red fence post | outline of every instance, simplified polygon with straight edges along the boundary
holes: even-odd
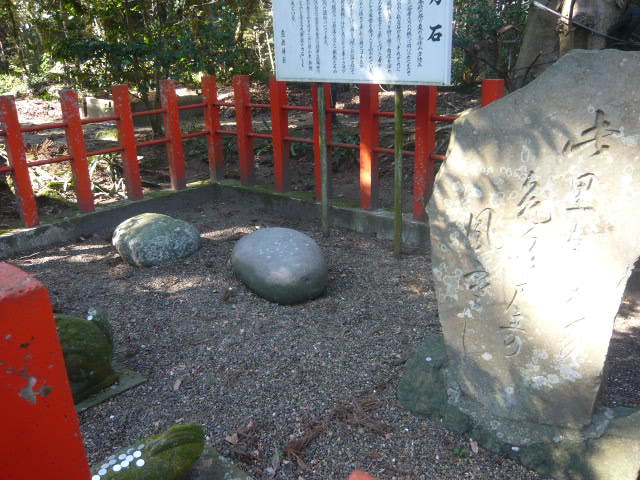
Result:
[[[233,78],[237,132],[238,151],[240,166],[240,176],[242,184],[248,186],[254,184],[255,174],[255,162],[253,148],[253,137],[248,135],[253,132],[251,108],[246,105],[250,102],[250,94],[249,89],[250,77],[245,75],[238,75]]]
[[[284,107],[288,102],[286,82],[279,82],[273,76],[270,81],[271,110],[272,120],[273,153],[275,177],[275,188],[276,192],[283,193],[289,188],[289,143],[284,140],[289,135],[288,130],[288,112]]]
[[[77,93],[72,90],[65,89],[60,92],[61,107],[63,119],[66,124],[66,131],[67,143],[70,155],[73,157],[71,163],[75,184],[75,188],[78,205],[83,212],[93,212],[95,208],[92,186],[89,174],[89,169],[86,144],[84,137],[84,133],[80,117],[79,103]]]
[[[17,204],[22,221],[26,227],[33,227],[39,225],[39,219],[36,201],[34,196],[27,163],[23,136],[21,130],[15,102],[13,96],[0,96],[0,129],[6,130],[6,142],[7,154],[10,166],[13,170],[13,178],[15,183]]]
[[[0,469],[2,478],[21,480],[61,478],[69,480],[88,480],[91,476],[66,371],[63,355],[58,338],[49,295],[45,287],[35,279],[19,269],[6,263],[0,263],[0,408],[3,412],[2,433],[0,437]]]
[[[359,84],[360,106],[360,205],[362,209],[371,210],[378,207],[378,156],[374,149],[379,146],[379,137],[380,123],[378,114],[379,112],[379,85],[371,84]]]
[[[112,92],[114,103],[114,111],[119,118],[118,121],[119,141],[123,149],[122,158],[123,168],[128,200],[143,200],[143,194],[142,183],[136,143],[135,131],[132,112],[130,91],[128,85],[119,85],[112,88]]]
[[[505,96],[505,81],[502,79],[485,79],[482,83],[482,107],[486,106],[493,102]]]
[[[224,162],[223,145],[222,135],[217,132],[221,129],[220,112],[220,107],[217,105],[218,97],[216,77],[212,76],[205,76],[202,80],[203,97],[206,105],[204,113],[206,129],[208,132],[207,141],[210,176],[211,180],[217,180],[222,178]]]
[[[315,196],[316,200],[322,200],[322,182],[320,136],[320,116],[319,103],[318,86],[315,82],[312,87],[313,128],[314,154],[315,188]],[[332,114],[326,114],[326,128],[327,144],[333,141],[332,128]],[[325,107],[331,106],[331,84],[323,84],[325,96]],[[329,169],[328,173],[329,181],[328,189],[331,193],[332,149],[328,147],[327,150]]]
[[[165,134],[169,141],[167,144],[167,151],[172,189],[177,190],[186,189],[185,163],[184,152],[180,122],[180,116],[179,105],[174,82],[170,80],[162,80],[160,90],[162,107],[166,110],[164,117]]]
[[[414,199],[413,216],[415,220],[424,221],[426,216],[425,208],[431,195],[434,181],[435,166],[431,155],[435,153],[436,147],[436,124],[432,117],[437,114],[438,89],[434,86],[417,86],[416,107],[415,167],[413,193]]]

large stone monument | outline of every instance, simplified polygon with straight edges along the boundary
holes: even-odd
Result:
[[[605,51],[571,51],[530,85],[485,108],[470,113],[455,122],[448,157],[437,177],[433,196],[428,208],[434,276],[446,352],[446,367],[441,371],[448,393],[446,410],[455,407],[497,442],[514,446],[514,451],[549,442],[557,446],[567,439],[578,444],[604,436],[616,417],[637,414],[598,407],[598,396],[613,323],[630,272],[640,253],[638,210],[640,197],[640,82],[625,80],[640,78],[640,52]],[[606,477],[592,472],[570,477],[566,466],[548,469],[558,478],[610,478],[635,480],[640,461],[634,460],[627,473]],[[638,457],[640,432],[627,433],[629,454]],[[406,378],[400,394],[404,398],[417,385]]]

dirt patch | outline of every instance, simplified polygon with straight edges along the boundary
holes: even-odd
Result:
[[[40,279],[51,291],[56,311],[81,315],[94,306],[108,310],[115,332],[117,363],[148,376],[148,383],[81,414],[82,430],[91,461],[96,463],[120,447],[184,421],[203,424],[212,444],[257,479],[340,480],[357,467],[368,471],[380,480],[420,479],[533,480],[542,478],[517,464],[477,447],[472,439],[447,432],[438,423],[413,416],[396,403],[396,386],[409,354],[426,336],[440,332],[429,252],[413,251],[396,260],[389,244],[336,229],[329,238],[322,238],[317,222],[296,223],[260,210],[247,211],[241,204],[222,203],[183,213],[180,217],[195,224],[203,234],[203,246],[197,254],[183,262],[147,269],[136,269],[122,263],[106,238],[92,238],[18,259],[11,262]],[[236,239],[258,228],[275,226],[297,228],[315,238],[329,259],[330,282],[326,295],[296,307],[271,304],[248,291],[233,275],[228,260]],[[616,325],[616,334],[631,340],[614,353],[612,373],[617,371],[616,358],[631,362],[636,373],[624,379],[634,390],[622,392],[614,384],[609,390],[611,402],[640,405],[638,390],[638,336],[628,337],[626,328],[638,332],[638,318],[631,316]]]

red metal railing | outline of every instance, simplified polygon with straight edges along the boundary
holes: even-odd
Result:
[[[27,127],[20,125],[14,99],[10,96],[0,96],[0,137],[4,136],[10,165],[0,168],[0,174],[11,174],[14,179],[19,210],[23,223],[30,228],[39,224],[38,213],[29,174],[29,167],[70,161],[73,174],[78,207],[84,212],[95,211],[95,206],[88,166],[88,157],[117,152],[121,153],[127,196],[131,201],[144,198],[137,149],[166,143],[172,189],[178,190],[187,187],[183,141],[203,136],[207,138],[210,178],[214,181],[222,177],[224,166],[222,135],[237,135],[241,184],[252,185],[255,177],[254,138],[268,139],[273,142],[275,188],[278,193],[288,190],[290,143],[313,144],[315,165],[315,197],[321,198],[320,165],[319,105],[317,84],[312,87],[312,106],[288,105],[286,83],[272,79],[270,83],[271,104],[251,103],[248,76],[235,76],[233,82],[234,102],[218,102],[216,78],[210,76],[203,79],[202,84],[204,103],[179,106],[174,82],[162,81],[160,94],[162,109],[132,113],[130,89],[125,84],[112,88],[115,115],[109,117],[80,119],[77,93],[65,89],[60,94],[64,122]],[[393,154],[393,150],[379,146],[380,117],[394,117],[394,112],[380,111],[379,85],[362,84],[360,88],[360,106],[359,110],[327,108],[328,113],[360,116],[360,145],[333,142],[332,115],[327,115],[327,134],[329,153],[336,148],[360,150],[360,206],[368,211],[378,206],[378,154]],[[444,156],[436,154],[436,122],[453,122],[457,117],[437,115],[438,87],[418,86],[416,97],[416,113],[403,116],[416,122],[415,151],[404,151],[405,155],[414,157],[413,217],[424,221],[426,204],[432,192],[436,161],[444,161]],[[23,133],[65,128],[69,155],[27,162]],[[87,151],[82,125],[116,120],[119,133],[119,146],[95,151]],[[166,134],[164,138],[140,142],[136,140],[133,119],[138,117],[163,114]],[[312,112],[314,128],[312,139],[289,136],[289,111]],[[188,134],[181,133],[180,111],[203,108],[205,120],[205,130]],[[271,109],[272,129],[270,134],[255,133],[252,127],[252,109]],[[483,84],[482,106],[486,105],[504,96],[504,80],[486,80]],[[220,120],[221,108],[235,108],[236,130],[222,130]],[[325,87],[326,105],[330,105],[330,83]]]

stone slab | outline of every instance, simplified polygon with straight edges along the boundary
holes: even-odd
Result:
[[[489,420],[478,413],[484,408],[477,401],[474,410],[467,403],[468,413],[464,413],[456,403],[455,387],[447,371],[450,364],[442,334],[429,337],[422,345],[417,347],[407,362],[405,372],[398,385],[398,399],[401,405],[418,415],[428,418],[459,434],[467,434],[485,448],[493,452],[513,459],[545,476],[560,480],[637,480],[640,469],[640,409],[619,407],[613,409],[597,406],[596,422],[580,429],[539,425],[516,422]]]
[[[114,368],[119,375],[118,383],[98,393],[93,395],[80,403],[76,404],[76,409],[78,413],[80,413],[95,406],[105,402],[114,397],[146,382],[146,378],[140,374],[132,370],[121,367],[114,364]]]
[[[637,207],[640,203],[640,109],[640,83],[622,80],[640,77],[640,52],[574,50],[566,55],[532,83],[488,107],[469,113],[455,122],[447,160],[438,173],[433,197],[428,207],[434,275],[440,316],[451,364],[450,371],[464,396],[482,403],[494,417],[554,426],[580,427],[591,423],[614,319],[629,274],[640,253],[640,224],[637,220]]]

